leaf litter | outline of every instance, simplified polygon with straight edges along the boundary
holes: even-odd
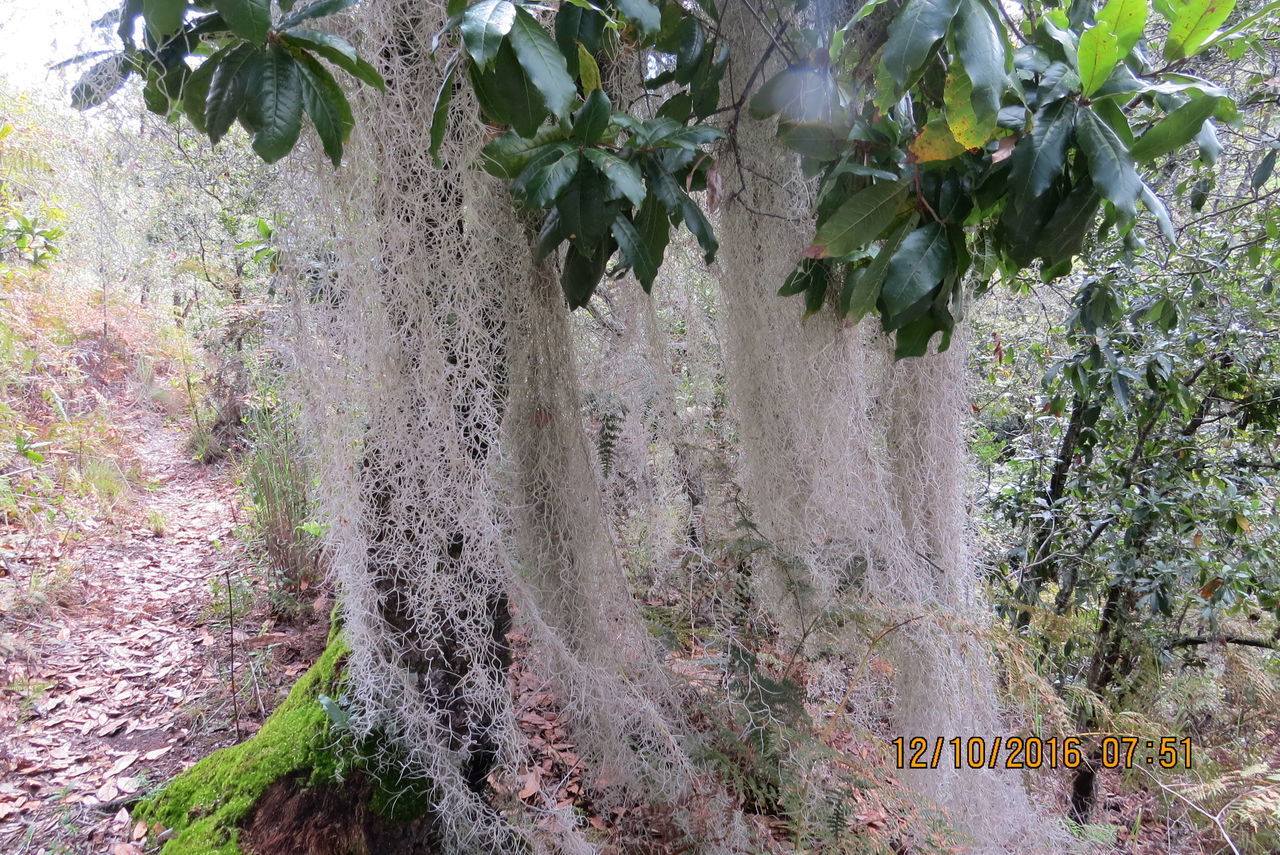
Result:
[[[117,426],[132,439],[145,484],[153,488],[120,520],[79,519],[74,532],[29,532],[16,525],[0,525],[0,552],[7,574],[0,581],[0,853],[50,852],[141,855],[146,826],[131,821],[128,807],[150,790],[215,749],[249,734],[260,724],[281,687],[306,668],[316,643],[296,637],[315,629],[271,628],[255,612],[234,622],[236,682],[244,689],[252,669],[255,698],[230,703],[227,675],[231,660],[225,608],[211,600],[212,583],[245,572],[250,562],[234,531],[242,516],[234,485],[225,468],[195,463],[185,448],[185,432],[150,410],[133,411]],[[35,613],[14,608],[13,592],[47,577],[58,568],[70,568],[67,583]],[[166,533],[158,535],[146,520],[148,512],[167,520]],[[282,661],[272,648],[289,651],[304,661]]]

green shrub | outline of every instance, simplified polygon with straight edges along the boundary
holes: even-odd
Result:
[[[246,417],[250,450],[245,459],[243,479],[250,502],[251,537],[265,562],[270,576],[270,588],[277,611],[288,613],[297,610],[300,595],[315,585],[322,577],[321,528],[311,519],[310,474],[296,431],[295,412],[271,394],[261,404],[249,410]]]

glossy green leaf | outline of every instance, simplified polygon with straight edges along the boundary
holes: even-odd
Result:
[[[673,175],[660,169],[655,169],[648,173],[650,190],[673,216],[678,216],[685,221],[685,226],[697,238],[707,264],[715,260],[719,245],[712,225],[698,205],[681,187]]]
[[[559,211],[553,208],[544,220],[539,232],[535,247],[534,256],[535,263],[542,264],[548,256],[554,252],[567,236],[562,227]]]
[[[1156,220],[1159,230],[1166,241],[1171,247],[1178,245],[1177,236],[1168,209],[1151,188],[1144,183],[1142,188],[1141,197],[1143,204]]]
[[[700,206],[681,190],[677,196],[685,225],[696,238],[704,254],[704,261],[709,264],[713,262],[719,246],[712,227],[703,212]]]
[[[1143,184],[1134,167],[1133,160],[1127,148],[1109,125],[1091,109],[1080,109],[1077,125],[1077,133],[1080,146],[1085,155],[1094,184],[1115,207],[1121,218],[1122,226],[1131,223],[1136,214],[1136,206],[1143,189]]]
[[[1056,185],[1037,197],[1021,197],[1016,195],[1009,199],[997,223],[995,233],[1001,254],[1017,268],[1025,267],[1038,257],[1043,228],[1056,210],[1064,195],[1059,186]]]
[[[694,114],[699,119],[705,119],[715,111],[719,105],[721,81],[727,68],[730,55],[728,45],[720,45],[713,59],[709,62],[704,59],[690,84]]]
[[[658,268],[662,265],[665,250],[669,243],[671,224],[669,217],[655,196],[649,195],[633,218],[634,224],[640,236],[648,248]]]
[[[1202,43],[1201,48],[1227,43],[1231,41],[1238,41],[1237,37],[1253,29],[1259,22],[1267,21],[1275,16],[1276,12],[1280,10],[1280,0],[1273,0],[1259,7],[1254,8],[1249,14],[1239,19],[1232,25],[1212,35]],[[1167,16],[1171,21],[1174,16]]]
[[[215,67],[210,81],[205,108],[204,126],[211,140],[215,145],[225,134],[238,115],[244,100],[246,79],[255,65],[263,60],[264,56],[254,45],[242,43],[230,51]]]
[[[646,195],[640,170],[633,164],[605,150],[594,148],[586,148],[583,153],[590,163],[605,176],[616,193],[629,201],[637,207],[643,204]]]
[[[574,116],[572,134],[575,139],[584,144],[594,144],[602,138],[609,126],[612,113],[612,106],[608,97],[601,88],[590,91],[583,105]]]
[[[141,5],[142,14],[147,27],[156,38],[161,38],[178,30],[182,23],[186,8],[185,0],[142,0]]]
[[[1148,7],[1147,0],[1109,0],[1098,13],[1096,17],[1096,24],[1105,28],[1114,33],[1118,40],[1122,57],[1127,56],[1143,36],[1148,17]]]
[[[958,11],[960,0],[909,0],[889,26],[888,37],[883,49],[883,64],[899,88],[905,88],[914,78],[937,42],[941,40]]]
[[[578,50],[581,45],[589,54],[599,49],[606,22],[604,16],[594,9],[587,9],[566,2],[562,4],[556,14],[554,25],[555,40],[567,61],[570,73],[576,76],[579,72]]]
[[[164,91],[158,79],[151,79],[143,86],[142,95],[144,107],[150,112],[159,116],[168,116],[170,100]]]
[[[1037,113],[1031,133],[1020,140],[1016,146],[1011,161],[1009,185],[1016,198],[1027,199],[1041,195],[1064,169],[1067,146],[1075,127],[1077,108],[1073,102],[1058,101]]]
[[[316,0],[318,1],[298,9],[283,17],[278,23],[277,28],[281,30],[285,30],[296,26],[302,22],[331,15],[355,5],[359,0]]]
[[[637,28],[641,33],[647,35],[657,32],[661,26],[661,13],[656,5],[648,0],[616,0],[616,6]]]
[[[706,43],[705,33],[701,24],[695,17],[687,15],[681,19],[676,31],[675,38],[677,43],[675,79],[677,83],[686,84],[690,82],[697,71]]]
[[[909,189],[908,182],[882,183],[874,184],[856,193],[843,202],[818,228],[812,244],[806,251],[806,256],[818,258],[843,256],[863,248],[879,237],[901,211]]]
[[[863,20],[878,8],[888,2],[888,0],[863,0],[859,7],[845,25],[843,29],[847,30],[857,23]]]
[[[325,152],[335,167],[341,164],[344,146],[355,123],[350,106],[341,88],[327,70],[313,57],[304,53],[297,57],[301,80],[303,105],[315,128]]]
[[[205,118],[208,95],[213,74],[219,63],[235,48],[230,45],[216,52],[204,60],[187,79],[182,92],[181,101],[184,113],[189,121],[199,132],[208,134]]]
[[[482,0],[466,9],[459,26],[467,53],[475,63],[483,69],[487,69],[494,59],[503,40],[510,33],[516,18],[517,7],[508,0]]]
[[[1217,163],[1218,158],[1223,150],[1223,146],[1219,140],[1215,124],[1212,120],[1206,120],[1202,125],[1196,136],[1199,152],[1199,158],[1204,163],[1211,166]]]
[[[748,104],[751,117],[761,119],[778,114],[784,122],[839,122],[841,109],[838,100],[839,93],[831,74],[828,70],[796,67],[787,69],[775,75],[756,91]]]
[[[1003,93],[1008,83],[1006,42],[989,8],[982,0],[961,0],[955,21],[955,42],[964,70],[972,87],[970,96],[973,110],[981,125],[994,125]]]
[[[584,306],[589,302],[604,273],[609,253],[604,246],[599,246],[589,255],[580,252],[576,245],[571,244],[566,255],[560,279],[563,293],[570,309],[575,310]]]
[[[932,295],[946,275],[951,256],[950,242],[941,224],[933,222],[918,228],[907,235],[889,262],[880,296],[883,320],[887,329],[897,329],[919,316],[921,303]]]
[[[1250,181],[1250,187],[1256,191],[1265,186],[1272,176],[1277,158],[1277,150],[1273,148],[1264,155],[1251,174]]]
[[[578,152],[570,145],[562,142],[549,145],[536,152],[510,187],[516,197],[531,207],[539,208],[551,205],[577,173],[580,160]]]
[[[1082,88],[1080,76],[1076,69],[1064,62],[1053,62],[1041,77],[1037,90],[1037,106],[1042,113],[1052,102],[1066,98]]]
[[[718,249],[718,243],[711,226],[699,206],[685,192],[671,174],[658,167],[647,169],[646,173],[652,193],[673,216],[679,216],[698,241],[704,253],[704,260],[708,263],[712,262]]]
[[[522,66],[532,82],[542,94],[544,102],[553,115],[560,118],[568,117],[571,104],[577,93],[573,78],[569,75],[565,58],[554,41],[530,13],[521,8],[517,8],[509,36],[511,45]]]
[[[1096,16],[1096,23],[1082,35],[1079,42],[1077,66],[1080,74],[1084,94],[1091,95],[1105,84],[1142,37],[1148,14],[1147,0],[1109,0]]]
[[[650,292],[658,272],[662,257],[661,250],[655,253],[654,248],[649,245],[633,223],[624,216],[619,215],[612,224],[612,232],[627,266],[630,267],[646,293]]]
[[[801,260],[784,281],[777,292],[779,296],[791,296],[809,291],[819,281],[825,283],[828,272],[828,267],[816,259],[806,258]]]
[[[1113,100],[1106,99],[1092,102],[1090,107],[1117,135],[1125,146],[1131,149],[1135,142],[1135,136],[1131,127],[1124,109]]]
[[[186,83],[192,72],[184,60],[176,60],[170,66],[155,82],[168,101],[175,101],[181,99]]]
[[[1205,123],[1213,114],[1217,107],[1219,99],[1210,97],[1197,97],[1179,106],[1144,133],[1131,148],[1131,154],[1134,160],[1139,162],[1148,161],[1177,150],[1196,137]]]
[[[593,253],[611,227],[613,215],[607,207],[605,200],[608,185],[606,179],[588,162],[580,162],[578,172],[565,188],[557,200],[556,204],[566,236],[579,251],[588,254]]]
[[[1189,0],[1178,9],[1178,13],[1170,26],[1163,52],[1165,60],[1173,61],[1194,55],[1224,22],[1235,8],[1235,0]]]
[[[914,217],[894,231],[883,243],[870,264],[860,267],[850,266],[845,278],[839,303],[840,314],[853,322],[857,322],[874,308],[879,298],[888,269],[889,263],[907,235],[913,230],[916,222]]]
[[[668,98],[659,108],[656,114],[657,117],[666,117],[682,123],[686,122],[693,116],[693,97],[686,92],[680,92]]]
[[[651,90],[658,89],[674,81],[674,69],[668,69],[650,77],[645,77],[643,83],[644,87]]]
[[[1082,91],[1086,95],[1092,95],[1108,80],[1123,55],[1120,52],[1120,44],[1117,36],[1101,25],[1097,25],[1084,32],[1080,38],[1078,54],[1078,66]]]
[[[263,61],[260,72],[255,76],[254,86],[245,93],[245,109],[255,130],[252,142],[253,149],[266,163],[274,163],[292,150],[300,133],[303,102],[300,68],[293,56],[279,46],[274,46]]]
[[[1080,252],[1085,237],[1096,218],[1101,198],[1091,179],[1087,176],[1078,182],[1059,205],[1043,230],[1043,236],[1037,247],[1040,256],[1049,267],[1067,262]]]
[[[646,133],[637,141],[638,145],[647,148],[679,148],[691,150],[724,137],[724,132],[720,129],[704,125],[667,127],[651,133]]]
[[[805,319],[819,312],[825,304],[830,287],[831,271],[830,263],[824,260],[818,260],[819,272],[812,277],[809,287],[805,293]]]
[[[509,131],[494,139],[485,145],[481,152],[480,164],[485,171],[496,177],[508,180],[514,179],[524,168],[536,151],[544,146],[567,138],[567,133],[560,126],[546,126],[541,128],[531,137],[521,136],[517,131]]]
[[[246,40],[261,45],[266,39],[271,23],[271,0],[214,0],[213,6],[222,16],[226,23],[235,34]]]
[[[335,35],[319,31],[300,28],[295,28],[281,34],[282,41],[292,46],[301,47],[311,51],[365,83],[381,91],[385,91],[385,82],[376,69],[364,59],[358,57],[353,46],[344,39]]]
[[[473,63],[469,67],[472,84],[482,111],[494,124],[511,126],[520,134],[527,137],[534,135],[548,115],[541,93],[529,79],[509,43],[505,41],[500,46],[492,68],[483,71]]]
[[[1093,93],[1091,98],[1095,103],[1102,99],[1120,100],[1115,96],[1125,96],[1140,92],[1145,91],[1149,83],[1136,75],[1122,62],[1117,64],[1109,77]]]
[[[944,331],[944,338],[938,347],[939,352],[945,351],[949,343],[948,330],[927,313],[898,329],[895,334],[895,360],[925,356],[928,351],[928,345],[934,334],[940,331]]]

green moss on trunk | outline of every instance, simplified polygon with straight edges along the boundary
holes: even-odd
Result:
[[[288,697],[249,741],[214,752],[171,781],[164,789],[140,803],[134,811],[134,819],[160,823],[176,834],[162,850],[163,855],[244,855],[238,843],[238,827],[271,785],[289,775],[314,783],[333,780],[340,764],[330,734],[330,719],[318,701],[319,695],[335,695],[342,661],[350,650],[335,632],[322,656],[295,684]]]

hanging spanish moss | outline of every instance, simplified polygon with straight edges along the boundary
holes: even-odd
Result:
[[[888,697],[893,735],[963,737],[1003,733],[989,651],[985,648],[979,581],[968,545],[963,410],[966,391],[962,343],[947,352],[894,363],[891,343],[865,323],[849,330],[829,309],[802,320],[799,310],[770,301],[804,247],[808,194],[794,159],[772,140],[772,128],[744,120],[735,129],[730,157],[722,167],[735,191],[721,220],[723,308],[726,376],[742,443],[744,490],[761,529],[775,547],[776,558],[755,572],[762,604],[780,616],[794,637],[811,642],[825,636],[854,663],[875,652],[889,663],[893,674],[880,691]],[[985,852],[1027,851],[1054,836],[1012,773],[956,771],[940,763],[940,769],[913,773],[908,782],[948,812]],[[769,37],[749,15],[738,15],[736,37],[749,57],[765,53]],[[862,719],[863,726],[875,730],[873,707]],[[862,616],[862,620],[841,620],[842,613]],[[866,628],[867,613],[878,623]]]
[[[299,293],[300,375],[307,387],[311,430],[322,467],[323,496],[351,656],[347,671],[356,732],[387,747],[385,763],[400,763],[407,778],[430,782],[443,837],[453,851],[488,847],[500,852],[520,850],[519,835],[489,807],[484,791],[489,774],[513,767],[520,755],[507,676],[509,616],[502,529],[494,507],[494,467],[507,391],[511,292],[503,259],[520,250],[518,242],[486,227],[482,206],[500,195],[470,166],[482,141],[483,127],[465,97],[454,102],[453,127],[437,168],[428,154],[427,130],[420,121],[443,77],[439,61],[421,49],[445,21],[444,5],[386,0],[362,4],[358,28],[368,55],[377,57],[389,87],[377,100],[357,100],[361,131],[350,148],[348,166],[308,185],[331,188],[331,196],[305,199],[310,221],[298,224],[294,254],[309,293]],[[333,223],[341,223],[342,242],[331,239]]]
[[[511,632],[528,637],[530,653],[519,667],[542,676],[576,745],[594,804],[692,804],[695,773],[682,691],[661,666],[661,650],[647,634],[628,591],[583,426],[572,329],[552,267],[532,264],[528,232],[503,185],[472,168],[486,131],[462,89],[451,105],[451,131],[435,165],[420,120],[443,76],[437,60],[419,50],[446,21],[444,5],[370,0],[359,11],[364,52],[380,57],[389,92],[375,101],[360,102],[362,132],[335,181],[331,196],[307,199],[311,217],[294,242],[297,267],[315,269],[296,304],[304,335],[298,359],[319,459],[351,658],[348,668],[356,732],[387,747],[385,760],[429,787],[447,851],[590,851],[572,813],[551,824],[538,811],[500,815],[488,800],[488,782],[511,783],[523,760],[509,678]],[[696,810],[673,811],[672,822],[709,851],[740,851],[743,836],[728,808],[704,789]],[[333,221],[343,223],[343,243],[327,239]]]

